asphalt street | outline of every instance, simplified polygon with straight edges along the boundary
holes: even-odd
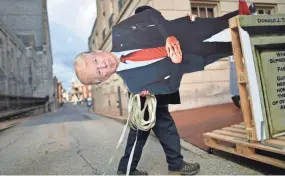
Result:
[[[123,124],[108,118],[89,113],[85,107],[80,107],[69,104],[65,104],[61,109],[54,113],[51,113],[36,117],[17,126],[6,130],[0,133],[0,175],[4,174],[15,175],[19,174],[26,175],[41,175],[48,174],[67,175],[71,174],[76,175],[96,175],[103,174],[106,170],[106,175],[115,175],[119,160],[123,153],[126,142],[127,135],[112,164],[107,168],[108,161],[114,153],[116,145],[123,129]],[[260,174],[259,172],[222,158],[213,155],[197,153],[189,151],[182,150],[185,161],[192,162],[199,162],[201,166],[201,170],[198,174],[217,175],[245,175]],[[167,167],[166,158],[162,148],[158,140],[154,136],[150,136],[146,144],[138,169],[145,170],[154,175],[167,175]]]

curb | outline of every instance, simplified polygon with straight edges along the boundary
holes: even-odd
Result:
[[[181,148],[187,151],[189,151],[196,154],[201,155],[208,154],[207,152],[199,148],[194,146],[190,143],[186,142],[184,139],[180,138],[180,140]],[[94,114],[104,117],[114,120],[120,123],[125,125],[127,121],[127,120],[123,118],[119,118],[112,116],[99,113],[92,113],[90,114]],[[156,137],[153,131],[151,131],[150,134],[155,137]],[[89,116],[88,115],[84,113],[84,115],[85,115]],[[91,116],[87,117],[90,118],[90,117]]]
[[[86,113],[82,113],[84,117],[89,118],[87,119],[92,119],[94,118],[90,116],[92,115],[96,115],[108,118],[109,119],[114,120],[120,123],[125,124],[126,124],[127,120],[123,118],[119,118],[111,116],[109,116],[104,114],[98,113],[92,113],[88,112]]]
[[[5,112],[0,114],[0,119],[2,119],[13,116],[18,115],[22,113],[24,113],[35,110],[40,108],[44,108],[46,106],[44,105],[40,105],[38,106],[27,108],[16,110]]]
[[[16,122],[18,123],[15,123],[8,125],[4,127],[0,127],[0,132],[4,131],[18,125],[19,123],[20,125],[20,122]]]
[[[181,138],[180,137],[181,148],[183,149],[199,155],[203,155],[208,154],[207,152],[195,146]]]
[[[53,113],[55,112],[45,112],[47,113],[43,113],[35,114],[30,116],[19,118],[18,118],[11,120],[6,121],[3,123],[7,122],[9,124],[5,125],[1,124],[1,121],[0,124],[0,132],[7,130],[18,125],[22,124],[27,121],[31,120],[31,119],[39,117]]]

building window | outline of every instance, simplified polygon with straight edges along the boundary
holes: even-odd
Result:
[[[263,15],[261,14],[267,15],[271,15],[276,13],[275,10],[275,6],[273,5],[269,5],[263,4],[265,5],[261,4],[255,4],[256,8],[257,15],[258,14]]]
[[[191,8],[192,14],[194,14],[198,16],[198,17],[205,18],[211,18],[217,16],[215,15],[215,11],[216,5],[214,4],[199,4],[193,3],[192,5],[191,3]]]
[[[29,84],[32,85],[32,77],[29,76],[28,79]]]
[[[123,0],[118,0],[118,5],[119,13],[122,8],[124,3]]]
[[[112,13],[108,20],[109,26],[109,28],[111,28],[113,24],[113,21],[114,13]]]
[[[11,58],[15,57],[14,56],[14,50],[15,49],[11,48],[11,52],[10,55],[11,53]]]
[[[103,40],[104,40],[106,36],[105,31],[106,33],[106,29],[104,29],[102,33]]]
[[[2,69],[4,66],[4,52],[2,50],[3,41],[1,37],[0,39],[0,59],[2,62],[1,63]]]
[[[4,54],[5,54],[3,50],[1,48],[0,50],[1,57],[2,63],[2,68],[5,68],[6,66]]]

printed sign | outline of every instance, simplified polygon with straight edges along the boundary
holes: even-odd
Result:
[[[240,19],[240,24],[242,27],[251,26],[280,26],[285,25],[285,19],[284,15],[257,15],[250,18],[247,18],[247,16],[241,16]]]
[[[264,98],[265,96],[267,106],[266,110],[268,115],[269,128],[272,135],[280,133],[285,131],[285,74],[285,51],[271,51],[267,52],[261,52],[261,60],[263,76]]]

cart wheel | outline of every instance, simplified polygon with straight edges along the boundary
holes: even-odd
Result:
[[[214,149],[212,148],[208,148],[207,152],[209,153],[207,154],[213,154]]]

